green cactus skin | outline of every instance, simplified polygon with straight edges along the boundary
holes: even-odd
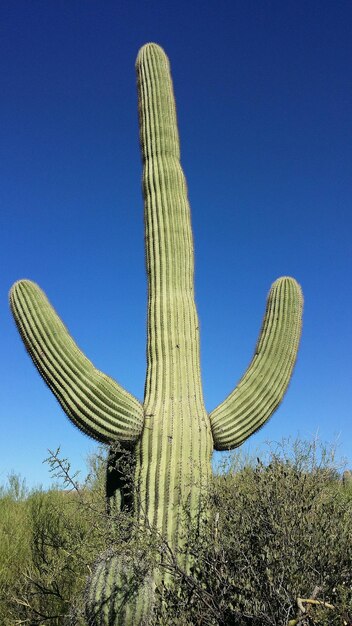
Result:
[[[10,293],[10,302],[12,311],[22,338],[31,357],[43,378],[59,401],[63,409],[76,426],[97,440],[106,443],[116,439],[125,442],[135,442],[140,435],[143,427],[143,409],[140,403],[109,377],[97,370],[78,348],[70,336],[66,328],[51,306],[42,290],[33,281],[21,280],[14,284]]]
[[[175,106],[168,59],[157,44],[146,44],[139,52],[136,65],[139,97],[140,140],[142,153],[148,300],[147,370],[143,405],[109,377],[96,370],[77,347],[39,287],[27,280],[16,282],[10,293],[10,303],[15,320],[27,349],[37,368],[74,424],[99,441],[112,444],[117,441],[134,447],[136,456],[134,514],[141,527],[155,527],[175,549],[184,543],[183,509],[185,505],[195,519],[199,514],[201,500],[209,478],[212,451],[236,448],[262,426],[279,405],[287,388],[295,362],[300,338],[303,301],[301,290],[294,278],[280,277],[270,289],[265,315],[253,358],[243,378],[225,401],[208,415],[205,409],[200,375],[199,326],[194,299],[194,276],[193,243],[186,183],[181,166]],[[117,618],[116,609],[118,559],[107,559],[99,564],[92,578],[88,603],[89,623],[109,626],[146,623],[149,604],[144,595]],[[98,611],[101,598],[109,607]]]
[[[346,470],[343,472],[342,481],[343,486],[347,488],[352,487],[352,471],[350,470]]]
[[[93,575],[87,588],[86,609],[88,625],[101,626],[120,624],[126,625],[147,624],[153,608],[154,594],[154,582],[152,574],[147,568],[140,557],[136,555],[132,561],[131,557],[124,557],[106,553],[96,564]]]

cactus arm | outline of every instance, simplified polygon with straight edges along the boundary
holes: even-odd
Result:
[[[287,277],[281,277],[273,284],[268,296],[265,316],[253,358],[246,372],[233,392],[216,408],[209,415],[211,423],[215,449],[220,450],[231,449],[240,445],[269,419],[280,403],[288,386],[296,359],[300,337],[303,299],[300,287],[294,279]]]
[[[127,443],[136,441],[141,432],[143,424],[143,409],[139,401],[127,392],[112,379],[95,368],[79,349],[69,334],[66,328],[50,304],[42,290],[34,283],[28,280],[22,280],[15,283],[10,292],[10,305],[15,321],[28,352],[41,375],[58,400],[65,412],[75,425],[87,434],[101,442],[108,443],[116,440]]]

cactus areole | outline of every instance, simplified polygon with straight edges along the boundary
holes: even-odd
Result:
[[[173,90],[168,59],[161,47],[152,43],[141,47],[136,64],[138,85],[140,140],[142,154],[146,257],[148,284],[147,361],[144,402],[140,402],[108,376],[97,370],[78,348],[40,288],[29,280],[17,281],[10,291],[11,308],[20,333],[33,362],[73,423],[96,440],[112,445],[117,442],[134,446],[136,454],[134,515],[149,527],[155,527],[175,549],[182,541],[182,520],[184,504],[194,516],[198,515],[201,497],[210,475],[210,463],[213,450],[227,450],[239,446],[268,420],[283,398],[295,363],[301,330],[302,302],[301,288],[293,278],[283,276],[274,282],[268,296],[265,315],[252,361],[238,385],[226,399],[209,414],[205,409],[200,375],[199,326],[194,297],[194,266],[193,243],[186,183],[180,163],[180,150]],[[142,613],[119,618],[111,611],[90,622],[96,624],[144,623]],[[117,567],[116,561],[109,571],[114,572]],[[110,495],[115,489],[110,483]]]

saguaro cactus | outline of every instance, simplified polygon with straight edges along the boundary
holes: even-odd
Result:
[[[147,367],[144,402],[140,402],[109,377],[97,370],[78,348],[39,287],[29,280],[18,281],[11,290],[10,301],[15,320],[26,347],[35,365],[73,423],[98,441],[111,444],[117,441],[135,446],[136,454],[134,514],[140,521],[158,529],[171,545],[177,547],[182,541],[182,509],[186,502],[192,514],[198,515],[201,496],[210,474],[210,462],[213,449],[226,450],[239,446],[269,418],[280,403],[288,385],[296,357],[300,337],[302,305],[301,289],[293,278],[281,277],[271,286],[261,330],[252,361],[236,388],[215,410],[208,414],[204,405],[200,373],[199,350],[199,326],[194,298],[194,275],[193,245],[186,182],[181,168],[176,114],[168,58],[157,44],[146,44],[139,52],[136,65],[138,82],[140,135],[143,165],[143,184],[148,295]],[[108,572],[99,573],[91,599],[92,606],[104,593],[104,580],[118,577],[116,558]],[[129,614],[117,621],[116,611],[109,610],[92,624],[142,623],[143,617]]]

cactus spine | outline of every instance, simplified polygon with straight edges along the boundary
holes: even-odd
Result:
[[[178,547],[183,541],[182,508],[187,503],[193,516],[198,516],[201,496],[208,481],[212,450],[230,449],[240,445],[270,417],[280,403],[288,385],[296,358],[301,329],[302,297],[300,287],[293,278],[279,278],[270,290],[264,319],[254,355],[248,369],[236,388],[215,410],[208,414],[204,406],[200,372],[199,347],[199,326],[194,299],[193,267],[193,244],[186,184],[180,161],[179,143],[172,83],[167,56],[157,44],[147,44],[139,52],[136,65],[138,82],[140,137],[143,165],[143,184],[148,292],[147,370],[143,405],[110,378],[97,370],[78,348],[39,287],[27,279],[15,283],[10,293],[11,308],[20,333],[32,360],[70,418],[78,427],[99,441],[112,444],[116,441],[136,446],[135,515],[140,521],[158,529],[173,547]],[[141,610],[117,618],[115,609],[103,615],[96,610],[91,624],[114,624],[144,623]],[[96,575],[113,586],[113,578],[118,579],[116,559],[103,575],[101,564]],[[105,593],[97,578],[88,603],[97,607],[99,597]]]

